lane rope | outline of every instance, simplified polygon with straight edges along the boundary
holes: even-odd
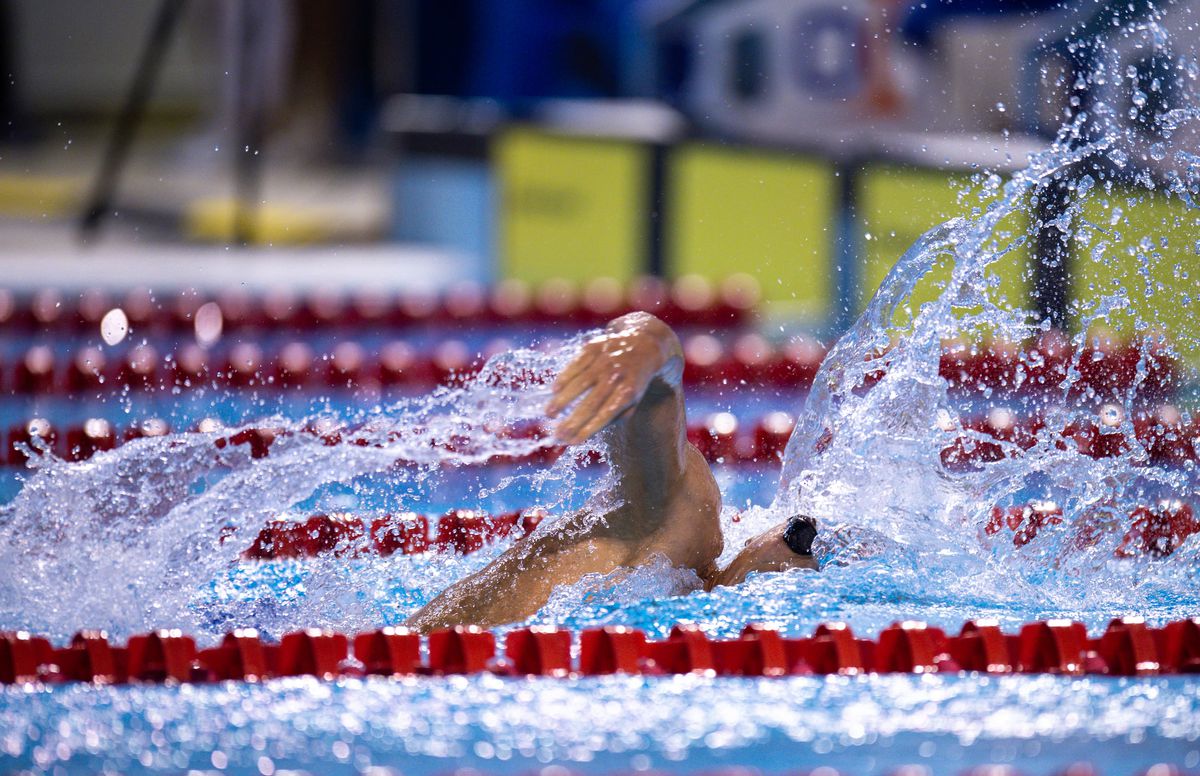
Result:
[[[575,632],[541,625],[509,631],[500,650],[495,633],[471,625],[434,631],[424,638],[403,628],[389,627],[352,635],[317,628],[290,632],[275,642],[250,629],[230,631],[214,648],[198,649],[195,639],[175,629],[131,636],[123,646],[113,643],[103,631],[81,631],[59,648],[46,639],[23,632],[0,633],[0,684],[80,682],[109,683],[185,683],[235,680],[248,681],[307,675],[329,680],[345,677],[451,676],[486,672],[508,677],[539,676],[566,678],[620,674],[655,676],[684,674],[768,677],[910,673],[1052,674],[1065,677],[1200,674],[1200,618],[1183,619],[1155,629],[1136,616],[1114,619],[1100,636],[1091,638],[1082,624],[1063,619],[1025,623],[1017,633],[1006,633],[992,620],[967,621],[956,636],[918,621],[896,622],[873,639],[857,637],[846,623],[821,623],[809,637],[789,637],[766,625],[747,624],[737,639],[712,639],[695,625],[675,625],[666,639],[652,640],[641,630],[616,625]]]

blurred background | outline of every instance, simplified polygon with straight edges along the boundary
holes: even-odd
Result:
[[[457,282],[556,281],[563,294],[592,279],[750,276],[762,294],[764,313],[828,338],[854,319],[895,260],[927,228],[978,204],[960,193],[984,169],[1002,174],[1023,165],[1072,115],[1098,99],[1135,108],[1115,118],[1150,138],[1158,129],[1143,117],[1174,106],[1176,65],[1194,54],[1189,2],[1167,6],[1160,21],[1171,37],[1078,46],[1111,35],[1111,19],[1150,14],[1150,3],[1022,0],[402,0],[1,0],[0,13],[0,282],[19,296],[48,284],[63,289],[148,287],[157,293],[239,286],[442,290]],[[1036,233],[998,269],[1004,293],[1068,326],[1070,303],[1088,284],[1034,262]],[[1100,59],[1122,79],[1083,83]],[[1145,219],[1162,217],[1150,202]]]

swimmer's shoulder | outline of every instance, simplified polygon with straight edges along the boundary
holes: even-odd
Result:
[[[678,545],[680,558],[687,558],[686,564],[698,569],[710,567],[723,549],[723,539],[720,527],[721,493],[710,466],[702,454],[689,444],[686,449],[683,475],[669,506],[670,516],[667,522],[667,530],[670,542]]]
[[[681,486],[676,495],[677,500],[684,502],[694,510],[701,510],[715,514],[719,513],[722,501],[721,493],[715,477],[706,458],[694,445],[687,444],[685,450],[685,460]]]

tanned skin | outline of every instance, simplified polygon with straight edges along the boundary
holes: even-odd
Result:
[[[576,582],[585,575],[644,565],[656,556],[664,556],[675,566],[693,569],[708,586],[738,584],[754,571],[782,571],[793,567],[817,568],[811,556],[796,555],[784,542],[782,524],[752,539],[728,567],[720,571],[715,563],[724,546],[719,524],[721,496],[709,466],[698,450],[687,441],[684,402],[681,386],[683,355],[679,340],[668,326],[647,313],[635,313],[613,320],[601,335],[588,342],[556,380],[545,413],[554,419],[578,399],[578,403],[558,424],[554,432],[559,443],[574,446],[607,427],[610,463],[616,479],[610,502],[619,505],[604,513],[583,512],[567,516],[535,534],[522,539],[482,570],[452,585],[407,621],[406,625],[422,632],[466,623],[487,627],[528,619],[546,603],[555,587]]]

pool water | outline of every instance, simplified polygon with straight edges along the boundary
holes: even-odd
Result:
[[[1078,762],[1091,762],[1101,774],[1137,774],[1155,763],[1168,762],[1190,769],[1200,764],[1200,685],[1186,677],[1143,679],[906,675],[771,679],[680,677],[509,680],[486,675],[440,679],[319,681],[298,679],[188,687],[112,687],[66,686],[47,691],[3,690],[0,705],[0,763],[7,770],[94,772],[187,771],[258,774],[297,769],[313,773],[359,773],[389,766],[404,774],[436,774],[469,767],[484,773],[531,773],[552,762],[585,774],[646,771],[705,772],[734,765],[755,767],[765,773],[796,773],[827,765],[847,774],[887,773],[902,763],[923,766],[933,775],[956,774],[982,764],[1006,764],[1028,774],[1055,774]]]
[[[1050,178],[1069,182],[1071,204],[1054,222],[1069,239],[1120,238],[1088,219],[1088,200],[1120,222],[1121,204],[1148,184],[1187,205],[1200,189],[1200,169],[1189,159],[1170,180],[1155,182],[1124,169],[1139,146],[1114,128],[1093,134],[1077,123],[1009,180],[981,172],[978,214],[931,229],[899,260],[858,322],[833,346],[807,397],[733,386],[693,400],[693,412],[793,410],[798,419],[780,469],[720,466],[726,562],[745,539],[797,512],[818,516],[823,570],[754,575],[742,585],[704,593],[692,572],[654,563],[562,586],[530,621],[577,629],[618,622],[661,637],[676,623],[697,623],[712,637],[732,637],[749,621],[807,636],[818,623],[838,620],[871,637],[895,620],[919,619],[955,632],[965,620],[994,616],[1009,632],[1025,621],[1058,616],[1082,622],[1095,634],[1114,616],[1139,615],[1154,625],[1200,613],[1200,536],[1124,558],[1117,552],[1133,508],[1165,497],[1200,505],[1200,472],[1194,460],[1168,465],[1150,461],[1135,438],[1133,418],[1159,397],[1147,386],[1145,358],[1130,386],[1099,392],[1085,385],[1081,360],[1102,329],[1121,329],[1147,352],[1163,331],[1166,312],[1194,306],[1195,279],[1186,268],[1200,223],[1193,208],[1183,236],[1145,235],[1126,250],[1102,239],[1089,259],[1103,265],[1128,252],[1139,268],[1137,284],[1075,305],[1072,368],[1033,404],[1047,425],[1028,447],[1003,441],[998,458],[955,468],[941,458],[949,432],[972,438],[964,419],[991,401],[954,394],[938,371],[944,340],[1032,342],[1048,331],[1040,315],[998,298],[993,265],[1036,234],[1009,231],[1012,219],[1037,221],[1030,204]],[[778,773],[829,765],[848,773],[877,774],[915,763],[940,776],[990,762],[1048,775],[1082,759],[1107,774],[1134,774],[1156,762],[1200,768],[1200,683],[1189,677],[883,675],[738,679],[701,676],[525,679],[492,676],[143,686],[19,686],[0,689],[0,768],[41,771],[211,771],[271,774],[294,767],[325,773],[392,766],[406,773],[441,773],[464,765],[490,772],[527,772],[552,761],[581,771],[708,770],[735,763]],[[251,536],[270,518],[335,509],[363,513],[542,507],[559,516],[586,503],[605,508],[605,469],[577,466],[586,455],[605,456],[603,435],[549,465],[486,466],[496,454],[518,459],[544,450],[551,442],[511,432],[542,419],[549,379],[566,365],[582,341],[562,330],[559,347],[501,352],[474,379],[421,396],[353,399],[243,393],[146,398],[128,395],[51,411],[168,416],[178,428],[212,414],[287,428],[264,458],[238,445],[217,446],[223,431],[140,440],[77,464],[46,460],[0,510],[0,627],[27,627],[62,641],[81,625],[100,626],[119,638],[164,625],[179,626],[208,643],[232,627],[251,626],[272,637],[310,625],[354,632],[401,621],[449,584],[480,568],[505,548],[501,543],[472,554],[242,563],[239,542],[220,542],[223,533]],[[1063,513],[1030,543],[984,529],[995,507],[1018,507],[1033,499],[1054,501]],[[1200,352],[1200,332],[1186,321],[1168,331],[1169,345],[1185,365],[1174,388],[1190,424],[1200,377],[1184,356]],[[1128,443],[1116,456],[1094,456],[1068,440],[1065,428],[1094,428],[1095,435]],[[350,422],[334,445],[303,431],[312,413]],[[1158,118],[1167,132],[1200,120],[1200,113],[1177,111]],[[828,538],[849,531],[875,551],[850,553]],[[918,288],[941,279],[932,299],[916,304]],[[1131,21],[1133,39],[1155,23]]]
[[[699,676],[515,679],[495,676],[321,681],[305,678],[209,685],[4,687],[0,698],[0,769],[45,772],[205,771],[258,774],[294,769],[316,773],[360,773],[372,768],[393,768],[406,774],[436,774],[467,766],[488,773],[527,773],[554,762],[585,774],[657,770],[700,772],[737,764],[777,774],[831,766],[846,774],[882,774],[911,763],[939,776],[986,764],[1007,764],[1029,774],[1056,774],[1076,762],[1092,762],[1103,774],[1135,774],[1160,761],[1191,768],[1200,764],[1200,684],[1188,677],[1116,678],[950,674],[762,679]],[[757,575],[736,588],[689,592],[687,576],[661,566],[563,588],[531,622],[552,622],[574,630],[604,624],[630,625],[662,638],[675,622],[699,624],[713,638],[734,638],[746,622],[764,622],[792,635],[808,635],[820,622],[848,621],[859,635],[872,636],[897,619],[920,619],[954,632],[967,618],[994,617],[1011,633],[1026,621],[1060,616],[1082,621],[1096,634],[1116,614],[1141,614],[1154,625],[1196,614],[1196,597],[1165,586],[1134,601],[1089,600],[1027,585],[1024,595],[971,563],[954,585],[913,548],[897,547],[893,554],[823,571]],[[450,582],[482,567],[506,546],[499,543],[471,555],[394,556],[387,559],[326,558],[258,563],[224,562],[190,601],[186,620],[203,641],[237,626],[254,625],[270,638],[305,624],[353,632],[401,622]],[[290,507],[296,515],[339,509],[364,514],[417,506],[431,514],[466,505],[501,511],[553,500],[563,480],[538,481],[531,466],[462,468],[417,481],[388,469],[325,485]],[[715,466],[728,506],[768,504],[778,488],[778,466]],[[563,510],[578,506],[603,480],[602,466],[573,472]],[[140,629],[139,620],[97,612],[116,635]],[[224,398],[234,417],[259,405],[235,394]],[[725,514],[727,536],[739,536],[741,515],[733,508]],[[715,396],[706,408],[744,410],[728,397]],[[98,467],[126,455],[119,451],[97,457]]]

